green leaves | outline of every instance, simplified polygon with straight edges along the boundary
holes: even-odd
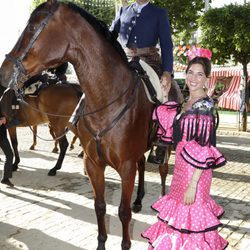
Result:
[[[69,0],[67,1],[62,1],[65,2],[70,2],[74,3],[79,6],[85,9],[99,19],[103,21],[107,24],[110,25],[115,16],[115,1],[113,0]],[[44,2],[46,2],[46,0],[33,0],[32,7],[35,8],[39,5]]]
[[[240,63],[245,64],[246,62],[250,62],[250,3],[243,5],[235,5],[233,4],[220,8],[211,9],[205,13],[201,18],[200,16],[199,24],[202,30],[201,44],[205,47],[212,49],[213,53],[213,62],[220,64],[224,64],[228,62],[232,58],[235,63]]]
[[[205,4],[204,5],[204,0],[184,0],[186,1],[180,0],[171,1],[161,0],[154,0],[153,2],[158,5],[167,9],[171,24],[172,28],[172,32],[174,36],[177,43],[178,44],[182,41],[187,44],[188,44],[193,32],[197,30],[198,28],[198,19],[202,14],[204,10]]]

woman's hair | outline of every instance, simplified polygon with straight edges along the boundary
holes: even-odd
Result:
[[[186,72],[187,73],[190,67],[194,64],[198,64],[202,65],[204,72],[207,78],[208,76],[209,78],[211,71],[211,63],[209,59],[205,57],[196,57],[194,58],[190,61],[189,62],[187,67]]]

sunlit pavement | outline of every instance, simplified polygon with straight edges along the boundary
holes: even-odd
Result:
[[[13,182],[16,188],[9,188],[0,184],[0,249],[61,250],[74,250],[78,249],[95,250],[97,245],[97,230],[92,193],[92,189],[87,177],[83,173],[83,162],[77,155],[81,149],[77,142],[74,150],[68,152],[62,168],[54,178],[47,175],[48,170],[53,167],[58,155],[51,152],[54,143],[38,139],[38,144],[35,151],[28,150],[32,140],[31,131],[27,128],[19,128],[18,133],[21,161],[18,172],[14,172]],[[219,233],[228,240],[230,245],[227,249],[250,249],[250,133],[238,133],[220,129],[218,133],[218,146],[228,159],[228,163],[225,167],[215,170],[212,187],[212,195],[216,201],[224,207],[225,213],[221,221],[224,224]],[[133,214],[130,228],[132,240],[132,249],[147,249],[147,243],[139,234],[156,220],[155,212],[151,210],[150,206],[160,195],[160,179],[157,166],[148,163],[146,175],[146,194],[144,198],[142,211],[138,214]],[[118,217],[118,207],[120,199],[120,181],[118,176],[109,166],[106,170],[106,194],[107,210],[106,223],[108,234],[106,249],[120,249],[121,239],[121,224]],[[47,126],[38,127],[38,135],[50,139]],[[172,177],[174,153],[170,159],[170,173],[167,179],[168,186]],[[4,157],[1,152],[0,170],[2,170]]]

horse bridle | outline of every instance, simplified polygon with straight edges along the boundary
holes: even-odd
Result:
[[[6,55],[6,59],[10,61],[14,66],[14,72],[12,77],[11,79],[11,83],[12,81],[14,82],[14,86],[16,86],[18,81],[23,82],[25,78],[26,76],[27,78],[27,72],[24,66],[23,65],[23,60],[26,56],[30,50],[33,46],[38,37],[42,31],[48,23],[51,18],[57,9],[59,5],[59,4],[57,1],[56,3],[52,5],[51,9],[47,11],[39,11],[41,12],[48,13],[48,14],[45,18],[40,24],[37,28],[31,39],[21,55],[22,56],[13,57],[12,55],[8,54]]]

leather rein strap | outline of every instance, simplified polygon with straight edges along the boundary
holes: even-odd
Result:
[[[96,143],[96,147],[97,153],[101,160],[104,161],[105,161],[103,154],[101,150],[101,140],[104,135],[114,127],[127,111],[131,106],[134,100],[136,92],[140,84],[140,78],[136,73],[135,76],[135,84],[134,84],[132,92],[128,99],[126,104],[109,125],[105,128],[97,132],[93,131],[93,130],[85,118],[84,116],[83,118],[84,122],[87,129],[93,136]]]

